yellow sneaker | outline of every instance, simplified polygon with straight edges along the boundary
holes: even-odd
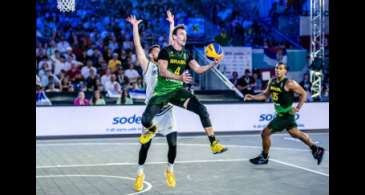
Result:
[[[137,176],[134,184],[134,190],[138,192],[142,190],[144,186],[144,173],[141,173],[143,174]]]
[[[176,185],[175,177],[173,171],[170,171],[166,170],[165,173],[167,186],[171,188],[174,188]]]
[[[154,127],[151,128],[155,130],[153,131],[149,130],[144,133],[142,133],[139,139],[139,140],[141,144],[145,144],[149,142],[156,134],[156,131],[157,129],[155,125]]]
[[[211,149],[214,155],[215,154],[222,153],[228,150],[229,149],[225,147],[216,140],[211,144]]]

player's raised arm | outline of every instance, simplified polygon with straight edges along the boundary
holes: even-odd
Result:
[[[130,15],[126,20],[130,23],[132,24],[133,32],[133,39],[137,57],[137,59],[142,68],[143,72],[145,72],[147,67],[148,61],[143,48],[140,41],[140,38],[138,26],[142,21],[143,20],[137,20],[135,16],[134,15]]]
[[[172,45],[173,41],[172,35],[174,27],[174,14],[173,16],[170,10],[167,11],[167,16],[166,20],[169,21],[170,26],[169,29],[169,38],[168,45]]]
[[[270,97],[270,87],[271,81],[269,81],[267,86],[265,90],[260,94],[256,95],[246,94],[244,98],[244,101],[257,100],[265,100]]]
[[[299,96],[299,101],[296,107],[294,108],[293,108],[295,112],[298,112],[300,110],[307,98],[307,94],[305,90],[295,81],[293,80],[289,80],[286,84],[287,89],[288,89],[298,94]]]

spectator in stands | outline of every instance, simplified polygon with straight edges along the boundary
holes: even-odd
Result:
[[[81,72],[79,66],[76,65],[78,64],[73,63],[71,64],[71,68],[70,70],[66,72],[66,76],[68,76],[71,81],[74,81],[76,77],[76,75],[81,74]]]
[[[63,92],[68,92],[70,87],[71,87],[71,84],[72,86],[70,79],[69,81],[69,76],[65,76],[62,80],[61,78],[61,85],[60,90]]]
[[[69,46],[66,50],[66,57],[67,59],[70,58],[74,61],[76,61],[76,56],[73,52],[72,48],[70,47]]]
[[[80,91],[77,98],[74,99],[74,105],[83,106],[88,106],[90,105],[89,100],[88,101],[85,97],[85,93],[81,91]]]
[[[140,79],[140,76],[138,72],[136,72],[138,71],[134,69],[134,66],[131,62],[129,65],[129,69],[125,70],[125,76],[128,78],[130,82],[136,82],[139,77]]]
[[[59,75],[61,71],[62,70],[67,70],[67,68],[68,68],[66,63],[66,59],[64,55],[60,55],[59,60],[56,58],[54,65],[54,73],[55,75]]]
[[[101,78],[101,84],[102,84],[105,89],[107,84],[107,83],[111,81],[111,74],[112,76],[111,71],[111,70],[112,69],[108,68],[107,67],[106,72]]]
[[[127,83],[128,85],[129,81],[128,77],[125,76],[124,71],[122,68],[120,68],[117,70],[117,74],[116,77],[117,75],[117,80],[120,84],[123,88]]]
[[[110,82],[107,82],[105,86],[105,89],[107,92],[108,97],[119,97],[122,92],[121,86],[116,79],[116,75],[112,74],[111,77],[111,78]]]
[[[97,83],[98,85],[97,80],[99,79],[94,69],[91,69],[89,70],[90,72],[85,82],[86,82],[87,91],[92,91],[97,90]]]
[[[96,90],[95,90],[92,98],[90,102],[91,102],[92,105],[105,105],[106,103],[103,97],[101,96],[100,91]]]
[[[62,53],[66,53],[67,49],[68,47],[69,49],[70,45],[64,38],[64,35],[61,35],[60,40],[57,44],[57,50]]]
[[[303,80],[299,83],[303,89],[307,92],[307,101],[310,102],[312,101],[311,94],[311,84],[309,78],[309,73],[308,75],[307,73],[303,75]]]
[[[245,72],[245,74],[238,80],[237,84],[237,88],[244,94],[253,94],[253,90],[252,88],[255,84],[255,82],[253,78],[250,74],[250,70],[246,69]]]
[[[95,67],[93,67],[93,61],[90,59],[88,59],[86,65],[87,66],[82,67],[81,72],[82,75],[86,80],[89,76],[90,72],[90,70],[93,70],[94,73],[98,72],[97,71]]]
[[[238,72],[237,71],[233,71],[232,74],[232,78],[231,76],[230,82],[233,82],[231,83],[235,85],[236,86],[237,86],[238,78]]]
[[[113,57],[110,61],[109,59],[108,68],[110,68],[112,73],[114,73],[117,69],[118,66],[121,66],[121,62],[122,61],[118,60],[118,55],[119,54],[115,53],[114,52]]]
[[[37,85],[36,94],[36,106],[44,105],[48,105],[48,106],[52,105],[51,101],[49,99],[46,95],[46,94],[43,89],[40,85]]]
[[[124,105],[128,105],[133,104],[133,99],[130,97],[129,92],[127,88],[124,88],[122,91],[122,93],[117,100],[116,104],[120,105],[120,104]]]
[[[49,88],[45,91],[48,92],[61,92],[61,90],[55,87],[55,83],[54,82],[50,82],[52,83],[49,83],[47,88]]]
[[[253,88],[254,94],[258,94],[262,92],[263,90],[263,83],[260,72],[257,72],[257,71],[253,73],[253,78],[255,82],[255,85],[254,83]]]

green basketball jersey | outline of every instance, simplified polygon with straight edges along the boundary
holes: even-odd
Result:
[[[167,60],[168,64],[167,69],[172,73],[179,76],[180,75],[186,70],[189,62],[190,62],[191,58],[187,50],[184,49],[180,51],[175,50],[172,46],[168,46],[168,47],[162,49],[160,52],[158,59]],[[166,94],[183,87],[183,82],[178,80],[168,79],[159,75],[158,74],[158,79],[157,84],[155,88],[154,95],[162,95]]]
[[[276,112],[281,114],[290,112],[292,109],[292,104],[294,100],[294,93],[291,91],[285,91],[284,87],[286,83],[288,80],[289,79],[285,78],[281,81],[278,81],[276,77],[275,79],[273,79],[270,85],[270,90],[272,97],[273,103],[274,101],[275,110]]]

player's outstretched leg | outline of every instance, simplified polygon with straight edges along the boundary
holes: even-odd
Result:
[[[288,130],[288,132],[292,137],[300,139],[303,143],[304,143],[310,148],[312,152],[313,158],[317,160],[317,164],[319,165],[322,161],[323,157],[325,151],[323,147],[317,146],[310,138],[307,134],[301,131],[297,128],[292,128]]]
[[[149,142],[156,134],[157,129],[156,125],[153,125],[152,122],[153,119],[156,114],[160,112],[161,108],[161,106],[160,105],[148,104],[142,116],[142,124],[145,129],[145,130],[141,135],[139,139],[139,140],[141,144],[145,144]]]
[[[228,150],[229,149],[225,147],[221,144],[219,142],[215,137],[214,132],[210,119],[209,114],[205,106],[194,96],[190,98],[187,101],[186,109],[195,113],[200,116],[200,120],[208,136],[209,140],[211,144],[211,149],[214,155],[215,154],[222,153]]]

